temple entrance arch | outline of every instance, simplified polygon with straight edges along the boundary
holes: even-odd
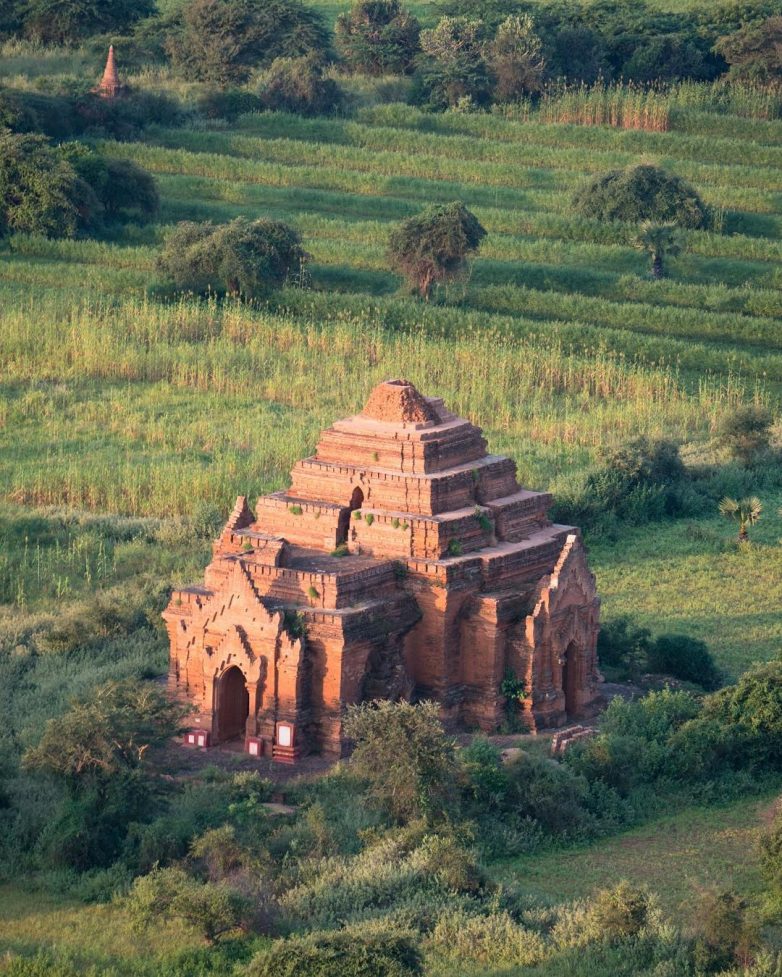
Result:
[[[564,663],[562,667],[562,688],[565,698],[565,708],[568,718],[574,716],[578,710],[577,692],[578,688],[578,674],[580,651],[575,642],[571,642],[568,646],[564,656]]]
[[[238,737],[244,737],[247,719],[249,715],[249,696],[244,675],[238,667],[232,666],[225,671],[218,681],[217,694],[217,740],[221,742]]]
[[[349,508],[341,512],[338,524],[337,539],[337,545],[342,545],[346,543],[348,538],[350,523],[353,512],[362,508],[364,500],[364,494],[360,487],[356,486],[353,490],[350,501]]]

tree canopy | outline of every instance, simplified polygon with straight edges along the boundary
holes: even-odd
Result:
[[[419,49],[420,26],[418,20],[396,0],[356,0],[350,11],[340,14],[336,21],[335,30],[337,49],[349,67],[356,71],[369,75],[396,74],[406,73],[412,70],[415,57]]]

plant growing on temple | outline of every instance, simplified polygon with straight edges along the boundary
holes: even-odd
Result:
[[[759,521],[762,511],[762,502],[754,496],[738,500],[725,496],[719,504],[719,514],[739,524],[738,537],[739,542],[746,542],[748,538],[748,529]]]
[[[773,420],[772,412],[766,407],[749,404],[741,406],[723,417],[717,433],[717,443],[728,450],[732,457],[745,465],[750,465],[769,448],[770,430]]]
[[[263,219],[253,221],[237,218],[226,225],[201,224],[189,222],[180,223],[168,236],[159,262],[160,270],[180,289],[202,294],[210,290],[247,299],[258,298],[283,285],[289,277],[298,273],[309,255],[302,249],[299,234],[283,222]]]
[[[439,718],[438,706],[433,701],[414,705],[404,702],[395,703],[386,700],[348,707],[343,726],[344,734],[356,744],[350,763],[351,769],[366,782],[368,801],[395,822],[402,824],[422,818],[431,823],[442,821],[454,807],[457,766],[455,744],[445,733]]]
[[[459,201],[445,205],[435,205],[406,220],[391,233],[389,244],[389,257],[393,268],[402,274],[427,302],[434,285],[455,279],[465,270],[467,257],[476,252],[487,233],[476,217]]]
[[[498,28],[494,38],[488,43],[486,51],[487,61],[495,80],[495,97],[502,102],[513,102],[542,90],[545,73],[545,62],[542,52],[542,43],[534,30],[534,22],[528,14],[518,16],[509,16]]]
[[[665,263],[669,257],[675,257],[683,251],[684,243],[680,229],[672,221],[660,224],[652,221],[643,221],[634,240],[634,245],[648,254],[651,260],[651,276],[656,280],[662,279],[666,274]]]
[[[672,223],[685,228],[703,228],[709,225],[711,218],[710,211],[695,189],[681,178],[655,166],[643,164],[622,169],[612,170],[593,179],[575,194],[573,204],[578,213],[603,221],[611,221]]]
[[[412,70],[415,57],[419,50],[420,26],[418,20],[396,0],[356,0],[350,11],[339,14],[335,26],[335,37],[338,51],[352,71],[373,76],[408,73]]]
[[[246,81],[252,70],[267,64],[280,57],[297,57],[315,52],[323,57],[328,55],[329,43],[328,31],[318,13],[296,0],[192,0],[183,9],[179,26],[167,39],[166,46],[173,63],[187,79],[211,82],[222,86]]]

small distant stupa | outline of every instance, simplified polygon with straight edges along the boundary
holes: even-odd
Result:
[[[121,84],[117,70],[116,65],[113,45],[110,45],[106,64],[102,78],[95,92],[101,97],[106,98],[114,98],[122,94],[125,90],[125,86]]]

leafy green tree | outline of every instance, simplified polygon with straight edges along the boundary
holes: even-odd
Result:
[[[299,57],[313,52],[325,57],[329,49],[329,35],[319,13],[297,0],[191,0],[183,9],[179,28],[169,36],[166,46],[173,63],[187,78],[225,86],[246,81],[252,71],[280,57]]]
[[[666,274],[665,263],[668,258],[677,256],[684,249],[684,241],[680,230],[674,222],[658,223],[651,221],[645,221],[640,225],[638,233],[634,240],[635,246],[648,254],[651,260],[651,269],[652,277],[656,280],[662,279]]]
[[[145,170],[131,161],[104,157],[82,143],[65,143],[61,148],[62,153],[98,200],[102,216],[113,221],[131,217],[144,221],[151,220],[159,211],[160,199],[155,179]],[[86,222],[80,209],[80,223],[88,225],[97,221]]]
[[[149,874],[136,879],[125,903],[131,923],[138,930],[157,924],[161,918],[184,920],[199,930],[208,944],[213,944],[222,937],[243,927],[244,915],[249,907],[242,895],[224,883],[203,882],[191,876],[181,867],[153,868]]]
[[[683,634],[665,634],[659,636],[648,649],[648,667],[651,672],[668,674],[686,681],[690,681],[700,685],[708,691],[720,687],[721,675],[707,644],[703,641]]]
[[[646,670],[651,646],[651,635],[648,629],[635,626],[629,617],[623,616],[601,623],[597,647],[599,660],[606,665],[624,668],[631,678],[636,678]]]
[[[420,26],[416,17],[403,7],[399,0],[356,0],[350,11],[338,15],[335,27],[335,34],[338,51],[353,71],[373,76],[388,74],[407,74],[413,69],[415,57],[420,49]]]
[[[308,116],[329,114],[340,108],[344,100],[344,94],[336,81],[324,75],[322,63],[316,56],[308,55],[298,58],[281,58],[274,61],[262,80],[259,93],[263,107],[270,110],[288,112]]]
[[[72,237],[76,231],[79,217],[75,201],[80,197],[79,179],[73,167],[52,148],[45,137],[31,134],[15,134],[6,130],[0,133],[0,227],[4,230],[55,237]]]
[[[661,223],[671,222],[685,228],[704,228],[710,223],[711,215],[696,190],[679,177],[655,166],[643,164],[610,171],[597,177],[576,193],[573,203],[578,212],[601,221],[623,221],[635,223],[650,221]]]
[[[753,496],[738,500],[725,496],[719,504],[719,514],[738,523],[739,528],[738,535],[738,541],[743,542],[748,541],[748,529],[759,521],[762,511],[762,504],[758,498]]]
[[[423,52],[416,75],[412,96],[414,102],[439,110],[457,107],[486,105],[491,101],[492,83],[484,55],[485,27],[482,21],[458,17],[443,17],[434,29],[421,32],[421,45]]]
[[[782,15],[774,15],[757,24],[749,24],[732,34],[719,38],[715,45],[715,49],[730,65],[728,77],[735,80],[758,82],[765,84],[782,84]]]
[[[96,34],[121,33],[143,18],[155,13],[155,0],[26,0],[25,4],[20,4],[23,29],[28,36],[47,44],[68,44]]]
[[[759,943],[758,927],[749,915],[747,903],[731,891],[712,891],[704,894],[697,903],[693,915],[694,959],[698,973],[710,973],[726,971],[733,966],[746,967],[751,963]]]
[[[717,443],[728,450],[733,458],[745,465],[750,465],[761,455],[768,451],[770,440],[770,428],[773,422],[773,415],[767,407],[753,405],[743,405],[724,416],[717,431]]]
[[[427,302],[434,284],[455,279],[465,268],[467,257],[478,249],[487,232],[475,216],[459,201],[445,205],[435,205],[406,220],[392,232],[389,242],[389,256],[393,268],[402,274]]]
[[[262,219],[254,221],[238,218],[225,225],[202,224],[182,222],[168,235],[159,263],[161,269],[178,288],[202,294],[210,290],[251,299],[262,296],[284,284],[289,277],[300,272],[308,256],[303,249],[297,232],[282,222]]]
[[[378,701],[373,703],[349,707],[343,725],[346,736],[355,742],[355,749],[351,758],[351,769],[367,782],[369,801],[397,823],[406,823],[421,818],[436,822],[445,817],[453,802],[457,766],[454,740],[446,736],[440,721],[437,704],[430,702],[414,705],[403,702]]]
[[[494,37],[487,45],[487,61],[495,80],[495,97],[502,102],[512,102],[540,91],[543,87],[545,68],[541,41],[535,32],[533,19],[527,14],[519,16],[509,16],[498,28]]]

